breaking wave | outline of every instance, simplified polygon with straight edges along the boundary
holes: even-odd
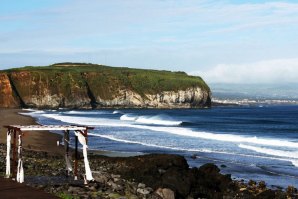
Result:
[[[114,110],[112,114],[123,114],[123,112],[116,110],[115,111]]]
[[[157,132],[169,133],[177,135],[205,139],[209,140],[213,140],[225,142],[240,143],[249,143],[267,146],[283,147],[294,148],[298,148],[298,143],[290,141],[277,139],[261,138],[254,136],[247,136],[230,134],[210,133],[212,132],[196,131],[191,129],[180,127],[174,127],[166,126],[168,127],[158,126],[152,126],[136,124],[125,123],[125,121],[120,121],[108,119],[94,118],[80,117],[66,116],[58,114],[42,114],[43,116],[64,122],[69,123],[82,125],[97,126],[108,126],[125,127],[141,129],[149,130]]]
[[[142,116],[138,117],[135,121],[137,122],[135,123],[145,124],[154,125],[171,126],[178,126],[182,124],[184,122],[180,121],[175,121],[163,119],[162,116],[154,116],[150,117],[146,116]]]
[[[121,116],[120,119],[120,120],[129,121],[135,121],[137,118],[138,117],[133,115],[127,114],[125,114]]]
[[[260,153],[275,156],[281,157],[296,158],[294,159],[298,158],[298,151],[286,151],[274,149],[270,149],[263,147],[257,147],[243,144],[239,144],[239,147],[242,148],[254,151]]]
[[[283,158],[269,157],[267,156],[257,155],[243,154],[230,152],[220,151],[203,148],[198,149],[196,148],[187,148],[168,146],[164,146],[155,144],[147,143],[139,141],[133,141],[124,139],[116,138],[115,136],[111,135],[105,135],[99,134],[89,133],[89,135],[100,137],[115,141],[125,143],[134,144],[138,144],[144,146],[159,148],[167,149],[171,150],[184,151],[194,152],[211,153],[223,154],[230,155],[246,157],[252,157],[264,159],[271,159],[275,160],[286,161],[290,162],[296,167],[298,167],[298,160],[294,160]]]
[[[294,151],[294,152],[280,150],[264,148],[265,147],[258,147],[241,144],[239,144],[239,147],[242,148],[254,151],[260,153],[275,156],[286,158],[295,158],[293,159],[285,159],[285,160],[289,161],[294,165],[292,166],[298,167],[298,151]]]
[[[76,111],[72,110],[72,111],[63,112],[63,114],[66,114],[73,115],[71,114],[76,115],[94,115],[107,114],[111,114],[110,112],[104,111]]]
[[[182,124],[184,122],[180,121],[176,121],[167,119],[164,117],[160,115],[154,116],[138,116],[131,114],[125,114],[120,117],[120,120],[127,121],[133,121],[138,124],[156,125],[161,126],[178,126]]]

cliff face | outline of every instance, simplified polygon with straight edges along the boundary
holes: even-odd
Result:
[[[14,69],[0,72],[0,107],[21,107],[44,108],[100,108],[119,107],[166,108],[210,107],[211,99],[210,89],[201,78],[188,76],[184,73],[176,73],[165,71],[158,71],[121,68],[115,68],[97,65],[73,64],[60,64],[47,67],[27,67],[18,69]]]
[[[14,92],[11,84],[9,78],[6,73],[0,73],[0,107],[5,108],[17,107],[20,106],[20,102],[18,101]]]

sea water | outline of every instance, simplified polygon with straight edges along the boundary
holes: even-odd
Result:
[[[285,188],[290,185],[298,186],[298,105],[264,105],[260,106],[246,106],[216,107],[209,109],[173,109],[169,110],[151,109],[113,109],[81,111],[73,110],[42,111],[32,110],[28,114],[36,118],[40,124],[72,124],[92,126],[96,129],[89,131],[89,149],[115,151],[125,153],[138,153],[142,154],[153,153],[166,153],[183,155],[191,167],[197,167],[210,162],[216,164],[224,174],[232,174],[233,178],[247,180],[252,179],[258,181],[262,180],[266,181],[267,185],[273,187],[280,186]]]

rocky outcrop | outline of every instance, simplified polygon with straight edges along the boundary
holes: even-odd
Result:
[[[110,67],[101,68],[97,65],[90,68],[86,66],[79,68],[73,68],[69,65],[65,65],[66,69],[60,67],[40,67],[36,68],[32,67],[29,69],[23,68],[16,70],[11,70],[0,72],[0,107],[19,107],[42,108],[80,108],[80,109],[117,107],[122,108],[179,108],[202,107],[209,107],[211,104],[211,93],[209,87],[198,77],[191,77],[183,73],[161,72],[146,70],[141,71],[130,69],[121,70]]]
[[[11,82],[10,84],[9,78],[6,73],[0,73],[0,107],[7,108],[16,107],[20,106],[20,103],[17,99],[12,87]]]
[[[233,181],[230,175],[224,175],[220,173],[220,169],[215,164],[206,164],[198,168],[190,168],[186,161],[183,157],[177,155],[163,154],[154,154],[123,158],[125,157],[109,157],[89,154],[90,165],[93,173],[94,181],[88,183],[88,185],[84,185],[84,170],[83,155],[79,153],[79,162],[78,166],[79,174],[79,180],[73,181],[73,176],[65,177],[65,163],[64,156],[56,155],[50,153],[39,151],[24,150],[25,183],[33,187],[44,190],[63,198],[132,198],[161,199],[210,198],[214,199],[231,198],[267,199],[276,198],[298,198],[297,188],[290,186],[285,190],[279,189],[272,190],[267,188],[264,181],[257,182],[250,180],[247,184],[243,181]],[[0,143],[0,162],[4,162],[6,155],[6,145]],[[5,170],[5,164],[0,164],[0,174],[4,174]]]
[[[210,93],[201,89],[200,87],[195,87],[191,88],[187,88],[186,90],[172,91],[163,91],[159,93],[153,94],[145,94],[145,98],[136,92],[129,90],[122,90],[118,91],[117,95],[115,95],[113,99],[108,99],[104,100],[99,96],[96,97],[96,102],[99,106],[106,107],[130,107],[153,108],[183,108],[200,107],[209,106],[210,97]]]

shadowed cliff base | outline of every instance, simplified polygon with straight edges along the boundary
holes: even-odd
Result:
[[[190,76],[183,72],[178,72],[136,69],[121,67],[112,67],[92,64],[70,63],[61,63],[48,66],[38,67],[32,67],[30,66],[0,71],[0,107],[19,107],[42,108],[75,108],[79,109],[110,108],[116,107],[125,108],[199,108],[211,106],[211,90],[201,77],[194,76]]]

